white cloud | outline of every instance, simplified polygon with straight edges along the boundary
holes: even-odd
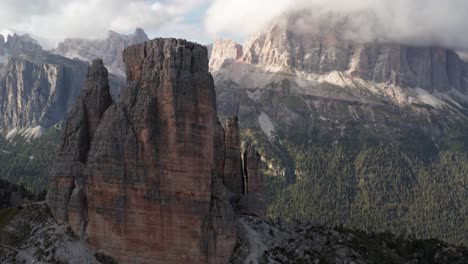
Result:
[[[195,8],[208,2],[208,0],[95,0],[1,0],[0,5],[0,31],[8,30],[21,33],[29,33],[37,37],[44,38],[55,44],[67,37],[99,38],[104,37],[108,30],[112,30],[123,33],[133,32],[136,27],[141,27],[148,31],[157,33],[158,29],[172,24],[176,27],[180,27],[184,22],[184,17]]]
[[[332,0],[277,0],[273,1],[259,0],[214,0],[207,13],[205,20],[206,31],[213,35],[228,34],[243,37],[256,32],[265,26],[271,20],[279,19],[278,16],[285,12],[303,11],[301,20],[297,26],[306,29],[312,28],[319,23],[331,23],[339,18],[346,17],[347,25],[352,31],[347,33],[363,40],[376,39],[384,41],[401,42],[422,45],[439,45],[461,49],[468,49],[468,1],[464,0]]]
[[[43,44],[50,42],[49,47],[68,37],[97,38],[104,37],[109,29],[122,33],[130,33],[137,27],[142,27],[152,36],[170,36],[181,37],[205,43],[219,35],[241,40],[258,31],[285,12],[303,10],[302,17],[295,22],[294,30],[309,30],[321,23],[328,24],[338,21],[340,17],[347,17],[348,36],[363,40],[373,39],[427,45],[440,45],[468,51],[468,1],[463,0],[291,0],[0,0],[0,32],[12,31],[20,33],[29,33]]]
[[[269,0],[215,0],[209,8],[208,8],[205,20],[205,26],[208,33],[214,35],[225,33],[240,37],[244,37],[257,31],[276,16],[289,9],[292,2],[291,0],[277,0],[273,1]]]

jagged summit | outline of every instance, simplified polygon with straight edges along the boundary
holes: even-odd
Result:
[[[112,95],[111,97],[109,82],[107,69],[105,68],[102,59],[97,59],[93,60],[92,64],[88,71],[87,78],[84,88],[78,99],[79,107],[83,107],[83,109],[77,110],[83,112],[87,121],[85,125],[88,132],[88,141],[87,145],[89,145],[102,117],[102,116],[107,109],[113,102]],[[72,113],[70,116],[74,116]]]
[[[340,71],[348,73],[352,76],[379,83],[386,83],[404,87],[421,88],[431,91],[439,91],[448,90],[452,88],[464,92],[468,86],[466,79],[467,73],[465,64],[453,50],[436,47],[421,47],[399,44],[391,44],[374,42],[368,43],[360,43],[349,40],[340,35],[338,30],[330,29],[329,31],[308,33],[298,32],[288,24],[284,25],[272,25],[268,30],[254,36],[244,45],[244,53],[241,61],[249,64],[267,67],[276,67],[285,70],[296,70],[302,72],[324,74],[334,71]]]
[[[217,38],[211,47],[210,52],[210,61],[209,65],[210,67],[210,71],[216,71],[226,67],[233,63],[237,60],[241,58],[243,53],[242,46],[231,39],[227,39]]]
[[[403,87],[420,88],[430,91],[446,91],[452,89],[465,93],[468,89],[468,66],[455,51],[445,48],[433,46],[428,47],[386,42],[384,39],[359,38],[351,33],[354,25],[348,21],[347,17],[339,18],[333,17],[325,22],[321,18],[312,19],[308,13],[298,12],[283,15],[262,30],[250,37],[242,47],[233,41],[217,39],[212,46],[210,61],[210,69],[215,72],[225,68],[236,61],[240,63],[266,68],[270,71],[292,73],[298,72],[310,74],[328,75],[333,72],[341,72],[351,78],[358,78],[380,84],[389,84]],[[242,67],[235,64],[234,68]],[[231,69],[237,72],[241,70]]]
[[[355,36],[350,38],[347,28],[346,19],[335,21],[331,19],[330,26],[326,23],[306,24],[300,13],[296,16],[289,14],[279,18],[271,24],[249,38],[242,48],[231,41],[217,40],[212,46],[210,66],[217,84],[231,81],[243,88],[267,87],[273,83],[278,83],[286,79],[301,93],[334,99],[380,104],[385,102],[400,106],[415,104],[427,105],[438,108],[452,107],[452,100],[457,101],[456,105],[468,103],[468,65],[455,51],[440,47],[427,47],[393,43],[389,43],[379,39],[364,39],[357,41]],[[343,87],[345,91],[324,88],[325,86],[334,87]],[[319,89],[309,89],[308,87],[320,87]]]
[[[213,43],[210,66],[218,61],[229,62],[219,69],[211,68],[217,91],[218,113],[221,118],[237,115],[241,121],[239,125],[248,135],[264,142],[262,147],[272,149],[270,165],[274,174],[284,176],[286,184],[293,183],[299,177],[309,177],[298,167],[305,162],[314,162],[312,157],[302,158],[303,153],[315,147],[349,146],[353,149],[363,146],[396,146],[420,153],[426,153],[456,146],[461,150],[467,149],[463,139],[457,135],[465,135],[468,122],[468,66],[453,50],[439,47],[426,47],[387,43],[382,39],[364,39],[360,41],[346,35],[346,24],[331,17],[322,24],[313,23],[298,14],[281,17],[252,36],[242,47],[242,56],[235,60],[221,49],[217,53]],[[460,142],[452,145],[446,142]],[[413,145],[407,142],[420,142]]]
[[[12,35],[7,35],[6,41],[4,36],[0,34],[0,53],[3,51],[4,54],[17,55],[25,54],[33,57],[35,56],[42,55],[44,51],[39,43],[34,39],[27,34],[21,35],[15,33]]]
[[[120,76],[125,77],[125,66],[122,57],[122,53],[125,48],[132,45],[142,43],[149,40],[143,29],[137,28],[133,34],[125,35],[113,31],[109,31],[107,37],[104,39],[96,40],[92,40],[80,38],[69,38],[60,43],[57,48],[52,52],[72,59],[75,58],[90,62],[97,58],[102,58],[105,65],[109,68],[109,72]]]
[[[135,33],[124,35],[126,34],[121,34],[115,31],[111,30],[108,31],[107,36],[109,38],[127,39],[131,41],[132,39],[135,40],[149,40],[147,35],[145,31],[141,28],[136,28],[134,32]]]

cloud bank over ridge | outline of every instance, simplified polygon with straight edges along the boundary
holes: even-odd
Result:
[[[468,51],[468,1],[460,0],[447,0],[443,1],[437,0],[281,0],[273,1],[259,0],[255,1],[249,0],[214,0],[208,10],[205,19],[205,24],[209,33],[215,35],[223,32],[242,37],[254,33],[267,25],[273,20],[281,19],[281,15],[287,12],[295,14],[300,11],[301,17],[296,20],[297,24],[295,30],[301,30],[305,32],[314,29],[318,23],[329,24],[346,21],[346,27],[349,37],[356,40],[367,41],[375,40],[389,42],[395,42],[418,45],[438,45]]]
[[[103,38],[109,29],[122,33],[130,33],[137,27],[143,27],[151,37],[172,35],[206,43],[210,42],[217,36],[227,36],[242,41],[273,21],[278,21],[283,13],[300,14],[292,28],[298,31],[309,32],[321,24],[326,25],[346,21],[346,36],[360,41],[375,40],[420,45],[437,45],[468,51],[468,1],[462,0],[284,0],[108,0],[2,0],[0,4],[0,32],[11,31],[31,34],[47,40],[54,44],[67,37]]]

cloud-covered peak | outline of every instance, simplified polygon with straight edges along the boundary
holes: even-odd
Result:
[[[289,13],[288,23],[295,23],[289,25],[289,29],[308,33],[323,29],[323,27],[332,27],[343,22],[343,33],[348,38],[363,42],[376,40],[381,41],[420,45],[434,45],[460,49],[468,49],[468,28],[464,25],[468,23],[468,1],[448,0],[444,1],[436,0],[280,0],[276,1],[256,0],[214,0],[205,17],[205,23],[208,32],[214,35],[227,34],[242,37],[252,34],[264,28],[269,24],[282,22],[285,13]]]

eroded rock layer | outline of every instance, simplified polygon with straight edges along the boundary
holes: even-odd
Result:
[[[457,53],[449,49],[434,47],[422,47],[398,44],[371,42],[363,44],[346,38],[346,27],[341,24],[337,24],[327,21],[323,28],[304,32],[297,30],[297,23],[303,17],[301,13],[284,16],[285,21],[273,24],[264,30],[253,36],[244,44],[242,57],[239,62],[266,67],[287,70],[295,70],[307,73],[323,74],[335,71],[349,72],[352,76],[379,83],[386,83],[404,87],[419,88],[429,91],[444,91],[452,89],[465,93],[468,86],[466,79],[468,73],[466,64]],[[216,61],[222,61],[218,57]]]
[[[203,46],[176,39],[156,39],[127,49],[123,53],[127,71],[128,87],[122,95],[120,101],[109,106],[106,93],[106,83],[102,81],[101,68],[94,65],[90,70],[88,84],[96,84],[91,88],[98,97],[93,113],[87,107],[88,99],[81,98],[68,120],[62,147],[59,153],[47,200],[58,222],[68,222],[76,233],[81,235],[93,248],[101,250],[117,259],[121,263],[226,263],[233,251],[236,241],[236,231],[233,221],[234,213],[229,203],[224,199],[223,172],[223,148],[217,148],[223,141],[224,132],[217,121],[214,85],[208,70],[207,50]],[[106,108],[105,113],[101,116],[101,110]]]
[[[233,63],[237,60],[241,58],[243,53],[242,46],[230,39],[222,39],[218,38],[213,44],[210,51],[209,57],[209,63],[210,71],[216,71],[226,67]]]

